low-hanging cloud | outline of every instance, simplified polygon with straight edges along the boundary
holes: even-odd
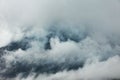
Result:
[[[120,22],[119,24],[120,18],[120,1],[118,0],[78,0],[59,0],[61,1],[55,0],[10,0],[12,1],[6,0],[0,0],[0,79],[5,80],[62,80],[66,80],[99,79],[120,79],[119,75],[120,73],[119,66],[120,68],[120,40],[119,42],[120,36]]]

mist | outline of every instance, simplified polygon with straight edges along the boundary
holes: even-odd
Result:
[[[73,0],[32,0],[0,0],[0,79],[3,80],[90,80],[105,80],[120,79],[120,50],[120,10],[120,1],[118,0]]]

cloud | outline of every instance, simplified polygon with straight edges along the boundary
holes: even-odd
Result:
[[[0,66],[0,77],[6,80],[12,78],[19,80],[37,80],[41,79],[46,80],[71,80],[86,79],[93,78],[97,79],[98,78],[103,79],[101,78],[110,79],[119,78],[119,68],[120,43],[119,38],[120,40],[120,15],[119,17],[120,12],[119,7],[120,9],[120,2],[117,0],[90,0],[92,1],[86,0],[59,0],[61,1],[55,0],[11,0],[12,1],[6,0],[0,0],[0,64],[3,66]]]
[[[101,80],[112,79],[119,79],[120,77],[119,78],[120,70],[119,72],[120,62],[120,58],[119,56],[116,56],[112,57],[107,60],[103,62],[99,62],[97,61],[91,64],[87,64],[83,67],[85,68],[81,68],[77,70],[59,72],[55,74],[41,74],[36,78],[34,75],[36,74],[32,73],[26,78],[21,78],[20,75],[14,80],[40,80],[38,79],[45,80],[62,80],[60,79],[65,80],[84,80],[82,79],[88,80],[92,80],[90,79],[94,80],[97,79]]]

